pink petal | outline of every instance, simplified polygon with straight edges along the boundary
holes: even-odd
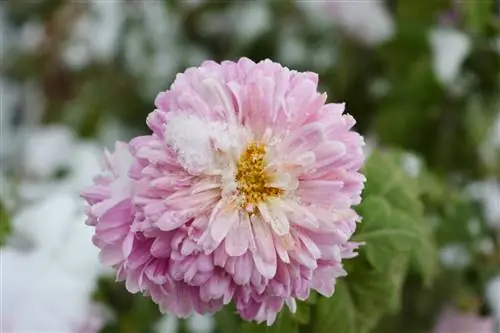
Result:
[[[162,236],[156,237],[152,244],[150,250],[152,255],[158,258],[168,257],[170,255],[171,249],[170,245],[171,241],[171,237],[170,237],[166,235]]]
[[[255,236],[257,248],[257,251],[263,259],[269,262],[275,260],[276,254],[272,237],[271,231],[264,221],[254,215],[252,218],[252,225]]]
[[[321,252],[320,250],[313,240],[301,232],[297,232],[297,236],[303,243],[309,252],[313,257],[315,259],[320,259],[321,257]]]
[[[315,151],[316,157],[316,163],[312,166],[318,169],[322,167],[330,165],[339,160],[346,152],[346,148],[344,144],[340,142],[336,141],[330,141],[324,143],[318,147]]]
[[[272,237],[271,230],[266,226],[265,222],[259,219],[254,217],[252,220],[252,224],[255,235],[256,242],[257,246],[257,251],[253,253],[254,261],[258,270],[267,278],[272,278],[276,273],[277,258]]]
[[[312,283],[312,287],[323,296],[330,297],[333,295],[335,288],[335,280],[334,275],[333,268],[327,267],[329,268],[318,268],[315,273],[313,277]]]
[[[240,220],[237,225],[229,232],[225,240],[225,247],[227,252],[229,256],[240,256],[244,254],[248,250],[249,244],[249,240],[252,235],[250,234],[251,232],[250,226],[248,221]],[[243,225],[247,222],[247,226]]]
[[[302,153],[313,150],[315,148],[322,142],[326,140],[326,137],[324,133],[324,126],[320,123],[312,123],[301,127],[295,130],[288,136],[282,141],[278,147],[279,151],[286,153],[291,156],[298,156]]]
[[[280,259],[285,263],[290,263],[290,259],[288,255],[288,251],[287,250],[283,244],[281,238],[276,239],[275,237],[274,245],[275,243],[276,251]]]
[[[225,251],[223,247],[219,247],[215,250],[214,255],[214,265],[221,266],[219,267],[224,267],[226,264],[227,259],[228,261],[228,255],[226,251]]]
[[[184,212],[178,211],[173,211],[169,210],[164,213],[156,222],[156,226],[163,231],[170,231],[178,228],[186,223],[190,219]]]
[[[162,284],[166,282],[168,278],[168,261],[164,260],[157,260],[149,264],[145,270],[145,273],[148,278],[152,281],[157,284]]]
[[[129,233],[124,240],[122,244],[122,253],[124,257],[128,257],[132,251],[135,237],[133,233]]]
[[[197,260],[197,268],[202,272],[209,272],[213,270],[214,265],[211,257],[202,254],[202,255],[199,256]]]
[[[289,222],[287,217],[281,209],[277,204],[273,205],[268,205],[264,203],[260,203],[258,206],[261,214],[265,222],[271,225],[272,229],[277,235],[282,236],[288,234],[290,227]]]
[[[102,249],[99,255],[100,262],[106,265],[112,266],[117,264],[124,260],[123,255],[123,254],[120,247],[111,245],[106,247]]]
[[[216,80],[212,79],[206,79],[201,82],[202,86],[202,91],[200,91],[200,94],[203,98],[207,104],[214,112],[218,112],[221,118],[226,121],[231,121],[235,114],[234,107],[229,93],[226,87]]]
[[[239,285],[245,285],[249,283],[251,278],[251,274],[253,269],[253,265],[252,260],[249,254],[248,253],[236,259],[235,266],[235,273],[233,277],[235,283]]]
[[[215,242],[219,243],[225,238],[231,229],[235,226],[239,219],[238,212],[232,209],[228,210],[225,202],[221,201],[214,210],[210,219],[210,233]]]
[[[181,254],[185,256],[191,255],[197,248],[197,244],[194,242],[188,239],[186,239],[183,243],[181,249]]]

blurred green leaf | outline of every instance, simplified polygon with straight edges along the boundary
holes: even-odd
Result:
[[[0,246],[4,245],[6,239],[10,233],[11,231],[11,225],[10,218],[8,213],[4,208],[2,204],[0,202]]]
[[[297,301],[297,308],[296,313],[292,315],[294,320],[298,323],[301,324],[308,324],[310,320],[311,316],[311,308],[309,304],[307,302]]]
[[[310,295],[306,302],[309,304],[316,304],[317,300],[318,302],[319,296],[316,292],[312,291]]]
[[[293,314],[291,314],[287,307],[280,312],[276,321],[272,326],[267,326],[263,331],[266,333],[299,333],[299,324],[295,319]]]
[[[333,331],[348,333],[356,333],[356,310],[354,302],[352,299],[345,281],[340,280],[336,283],[335,292],[331,298],[321,297],[318,300],[315,313],[313,328],[313,333],[329,333]]]
[[[101,278],[98,283],[98,287],[94,295],[94,300],[104,304],[115,312],[113,314],[113,319],[104,329],[105,332],[112,333],[131,333],[136,332],[153,333],[155,326],[162,315],[160,313],[157,305],[149,298],[140,294],[130,294],[122,283],[115,282],[114,279],[105,278]]]
[[[495,2],[486,0],[484,1],[468,1],[460,2],[461,7],[463,8],[463,12],[466,26],[473,34],[478,35],[484,33],[488,25],[489,21],[493,14],[493,11],[495,7]]]
[[[434,234],[429,221],[422,221],[419,231],[420,235],[419,239],[420,241],[417,248],[413,253],[412,260],[412,265],[421,276],[424,283],[427,287],[431,286],[437,275],[438,271],[438,255],[436,247]]]
[[[62,0],[40,0],[36,1],[26,0],[7,0],[5,2],[8,7],[8,17],[15,25],[20,25],[29,20],[38,19],[42,20],[48,17],[65,2]]]
[[[233,304],[226,306],[214,315],[216,326],[215,331],[218,333],[232,333],[237,332],[240,330],[244,333],[251,333],[256,325],[251,323],[241,324],[241,320],[235,310]]]
[[[430,26],[436,18],[436,13],[445,10],[449,8],[450,1],[446,0],[438,0],[414,1],[404,0],[402,1],[398,1],[396,7],[396,19],[401,22],[407,24],[419,24],[422,28]]]
[[[363,253],[352,266],[347,277],[337,282],[335,294],[329,298],[320,297],[316,307],[313,328],[313,332],[326,333],[334,329],[340,332],[357,333],[369,332],[378,322],[382,315],[396,312],[400,306],[401,288],[405,277],[408,264],[408,253],[398,252],[392,254],[390,262],[383,271],[374,268],[362,259]]]

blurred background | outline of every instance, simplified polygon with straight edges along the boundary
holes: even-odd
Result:
[[[207,60],[235,60],[245,55],[255,61],[269,58],[291,68],[319,72],[321,89],[327,92],[331,102],[347,102],[347,111],[357,119],[357,129],[365,136],[370,150],[392,150],[402,155],[400,169],[426,187],[421,197],[426,218],[433,222],[431,238],[437,248],[438,272],[431,286],[423,287],[418,278],[409,274],[400,289],[401,308],[378,319],[371,332],[493,333],[500,311],[500,2],[490,1],[393,0],[333,1],[253,0],[224,1],[220,0],[1,0],[0,7],[1,132],[0,155],[1,333],[38,332],[50,333],[85,332],[234,333],[236,325],[229,309],[214,316],[197,316],[181,321],[162,315],[147,298],[126,293],[124,285],[115,283],[113,273],[99,265],[95,248],[90,243],[92,232],[84,223],[83,206],[78,194],[100,170],[103,148],[113,149],[114,142],[148,132],[145,121],[157,93],[168,88],[178,72]],[[261,326],[246,326],[246,332],[263,330]]]

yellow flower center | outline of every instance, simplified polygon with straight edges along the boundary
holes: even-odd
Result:
[[[270,186],[271,176],[265,171],[266,161],[266,148],[264,144],[253,142],[248,145],[246,149],[241,155],[237,165],[237,170],[235,178],[237,182],[240,199],[239,206],[250,212],[254,212],[257,204],[266,200],[271,197],[277,197],[284,194],[284,190]]]

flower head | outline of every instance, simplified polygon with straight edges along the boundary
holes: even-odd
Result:
[[[82,194],[88,203],[88,223],[95,228],[94,242],[100,249],[103,262],[116,267],[118,279],[124,280],[129,291],[147,293],[164,310],[183,317],[194,311],[198,313],[214,312],[233,300],[242,318],[271,324],[285,303],[294,311],[296,299],[305,300],[313,289],[326,296],[332,295],[336,278],[346,274],[342,267],[342,259],[354,256],[358,244],[349,241],[359,219],[351,206],[359,203],[365,177],[358,172],[363,163],[362,137],[351,129],[355,122],[351,116],[344,114],[344,104],[325,104],[326,95],[317,92],[317,74],[292,71],[268,60],[256,63],[244,58],[236,62],[208,62],[179,74],[169,90],[159,94],[155,101],[156,108],[146,120],[153,134],[135,138],[128,143],[118,143],[113,154],[106,153],[107,173],[96,179],[95,185]]]

